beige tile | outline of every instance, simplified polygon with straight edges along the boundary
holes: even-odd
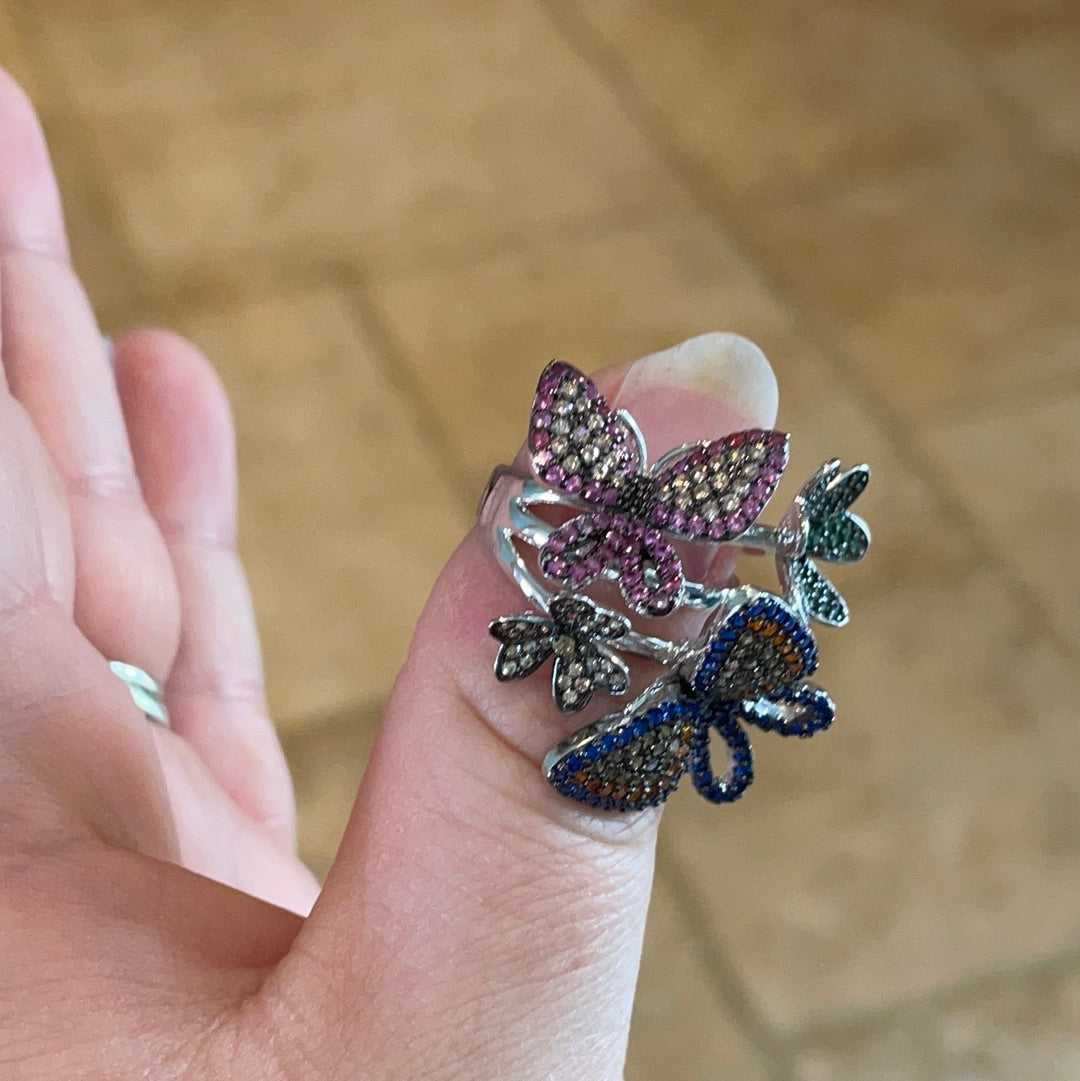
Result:
[[[599,236],[542,242],[447,273],[441,271],[377,278],[374,292],[427,402],[441,417],[449,439],[479,489],[494,463],[511,458],[524,437],[537,374],[555,354],[587,370],[628,360],[708,330],[736,330],[760,342],[767,351],[791,334],[787,315],[717,230],[700,218],[679,217]]]
[[[218,364],[235,406],[239,439],[242,550],[251,576],[264,643],[271,704],[284,723],[368,700],[385,692],[403,657],[415,618],[443,562],[468,525],[468,515],[450,498],[437,451],[420,430],[410,403],[385,379],[379,358],[336,296],[322,292],[237,306],[216,316],[187,316],[182,325]],[[410,498],[399,495],[407,483]]]
[[[381,710],[379,706],[361,707],[295,727],[284,735],[283,744],[294,780],[299,824],[299,846],[301,857],[322,880],[332,863],[355,799],[358,786],[377,731]]]
[[[596,215],[613,218],[671,198],[677,187],[646,141],[622,114],[615,98],[524,0],[504,4],[427,5],[370,32],[362,21],[352,24],[348,94],[321,93],[330,80],[317,47],[305,58],[309,91],[304,103],[255,109],[131,110],[88,117],[100,158],[108,163],[133,247],[157,288],[177,282],[233,282],[267,261],[283,275],[336,263],[411,266],[436,254],[500,243]],[[198,21],[184,22],[185,32],[197,42],[212,31]],[[423,79],[402,78],[402,72],[419,72]],[[154,54],[139,54],[149,67]]]
[[[880,172],[930,162],[952,143],[992,127],[995,120],[991,104],[965,60],[932,25],[905,18],[899,7],[834,0],[790,0],[768,4],[703,4],[690,0],[603,0],[587,5],[588,19],[613,47],[629,76],[672,126],[680,143],[711,169],[727,191],[750,201],[800,190],[829,176],[854,183]]]
[[[1016,568],[1068,635],[1080,644],[1080,575],[1076,561],[1076,539],[1080,525],[1080,496],[1076,485],[1080,472],[1080,453],[1075,436],[1080,427],[1080,392],[1035,405],[1023,406],[1005,415],[931,428],[925,438],[958,498],[972,516],[982,523],[1003,558]]]
[[[954,1009],[941,1018],[939,1025],[943,1062],[942,1081],[1071,1081],[1080,1075],[1080,972],[1075,971],[1005,980],[970,1002]]]
[[[664,841],[693,884],[714,936],[773,1025],[788,1030],[918,996],[981,972],[1018,964],[1074,944],[1080,916],[1080,846],[1067,823],[1075,820],[1074,762],[1080,750],[1074,706],[1080,683],[1074,662],[1061,660],[1038,633],[1020,623],[991,570],[971,569],[946,586],[914,581],[860,603],[857,626],[823,640],[821,679],[839,705],[834,728],[810,741],[785,741],[761,732],[754,739],[758,778],[740,804],[716,808],[686,790],[669,805]]]
[[[654,888],[646,934],[645,950],[635,1003],[626,1073],[627,1081],[648,1081],[675,1076],[681,1081],[713,1081],[721,1076],[726,1081],[762,1081],[768,1076],[764,1060],[741,1033],[712,984],[712,977],[702,962],[701,949],[688,928],[669,888],[659,880]]]

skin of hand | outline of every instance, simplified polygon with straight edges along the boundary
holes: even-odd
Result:
[[[235,466],[230,411],[214,371],[191,344],[163,331],[137,331],[118,339],[110,357],[69,257],[56,185],[34,109],[16,85],[0,74],[0,816],[0,1077],[13,1081],[115,1079],[496,1081],[621,1076],[651,880],[658,814],[598,815],[555,794],[537,768],[546,750],[578,725],[555,712],[542,680],[504,686],[492,679],[488,620],[524,606],[477,529],[465,538],[435,586],[390,701],[340,852],[322,892],[296,856],[294,809],[288,773],[266,709],[253,611],[235,546]],[[631,410],[656,449],[774,421],[776,382],[761,352],[737,336],[712,334],[596,377],[608,399]],[[130,661],[165,680],[172,731],[148,723],[106,665],[109,658]]]

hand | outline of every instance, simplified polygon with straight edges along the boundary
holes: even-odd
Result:
[[[0,335],[6,386],[0,386],[0,1061],[3,1078],[430,1079],[618,1078],[621,1071],[649,891],[658,814],[603,817],[555,795],[537,769],[545,750],[575,726],[556,714],[543,687],[493,681],[487,621],[522,604],[474,529],[437,582],[394,692],[341,849],[323,893],[296,857],[289,776],[266,709],[250,598],[236,553],[233,437],[227,404],[214,372],[190,344],[159,330],[132,333],[115,342],[114,368],[70,263],[51,166],[32,109],[12,82],[0,74]],[[739,339],[712,334],[598,378],[605,393],[633,411],[651,441],[663,447],[774,419],[775,383],[762,355]],[[107,666],[110,658],[130,662],[165,680],[172,731],[148,723]]]

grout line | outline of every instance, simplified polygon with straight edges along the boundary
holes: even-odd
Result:
[[[1080,372],[1066,373],[1050,376],[1034,384],[1025,384],[1007,391],[1008,397],[978,400],[969,403],[957,402],[926,410],[916,427],[921,432],[947,427],[981,423],[987,421],[1012,419],[1026,412],[1061,404],[1063,399],[1080,395]]]
[[[662,110],[648,99],[626,69],[615,49],[578,9],[573,0],[535,0],[564,40],[615,94],[627,118],[652,145],[700,208],[723,228],[733,247],[742,253],[747,264],[756,271],[765,287],[788,308],[807,332],[807,339],[818,346],[838,377],[859,397],[871,418],[893,446],[896,459],[924,480],[941,516],[951,517],[968,537],[975,557],[997,568],[1004,589],[1011,593],[1029,618],[1045,625],[1048,641],[1066,658],[1074,655],[1076,646],[1040,597],[1029,588],[1016,564],[997,548],[976,517],[918,441],[917,436],[897,410],[879,396],[853,356],[820,317],[803,301],[797,281],[777,267],[757,240],[745,216],[725,198],[707,166],[682,146]]]
[[[946,1010],[955,1009],[1011,984],[1032,982],[1045,979],[1060,979],[1080,970],[1080,946],[1066,951],[979,973],[973,976],[944,985],[925,994],[899,999],[847,1014],[810,1020],[785,1036],[785,1044],[794,1048],[831,1039],[886,1023],[895,1027],[917,1023],[922,1018],[938,1016]]]
[[[735,970],[734,966],[709,933],[708,924],[693,887],[679,863],[660,845],[657,850],[657,873],[668,885],[675,902],[701,952],[701,962],[711,978],[712,986],[726,1007],[737,1028],[748,1040],[763,1060],[769,1081],[788,1081],[790,1068],[788,1042],[776,1033],[761,1012],[745,983]]]
[[[473,514],[480,495],[467,469],[454,450],[441,412],[430,404],[407,358],[407,352],[398,339],[375,297],[365,270],[355,264],[342,267],[337,287],[360,332],[366,336],[374,347],[374,354],[385,378],[410,404],[416,433],[422,442],[428,446],[435,466],[466,513]]]

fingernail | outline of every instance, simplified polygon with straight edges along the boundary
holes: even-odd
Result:
[[[694,337],[671,348],[639,359],[629,369],[617,396],[620,405],[632,402],[636,411],[661,387],[669,400],[672,395],[683,400],[695,416],[686,419],[696,426],[713,403],[717,403],[725,417],[738,418],[744,426],[771,426],[775,421],[778,403],[777,382],[770,364],[762,351],[753,343],[738,334],[714,332]],[[670,400],[665,412],[670,413]]]

